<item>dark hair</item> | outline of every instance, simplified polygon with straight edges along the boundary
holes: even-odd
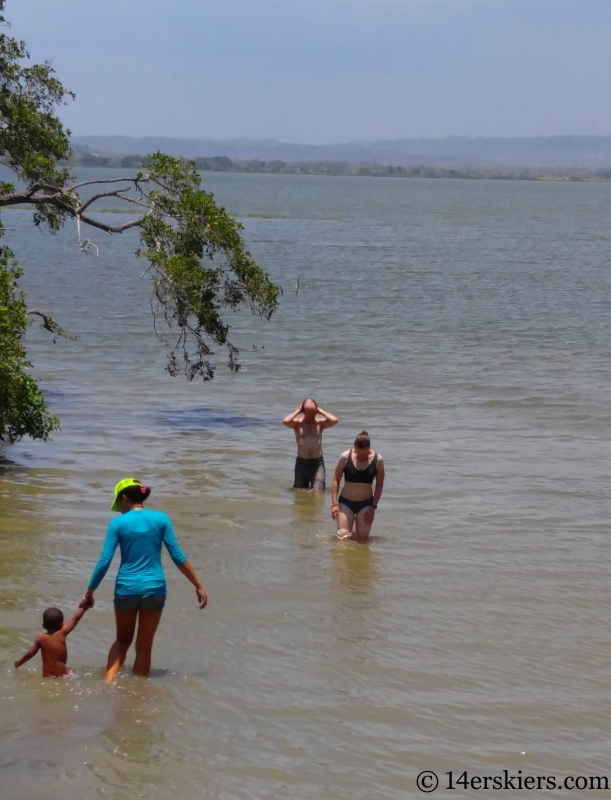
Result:
[[[355,439],[354,446],[358,448],[361,447],[361,448],[370,447],[370,440],[369,435],[367,431],[363,430]]]
[[[52,607],[46,610],[43,614],[43,626],[48,633],[55,633],[62,627],[64,620],[64,615],[58,608]]]
[[[127,487],[119,493],[119,497],[122,496],[126,497],[129,501],[135,504],[138,503],[143,503],[150,496],[151,488],[140,485]]]

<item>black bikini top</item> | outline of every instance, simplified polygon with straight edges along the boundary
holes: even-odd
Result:
[[[344,470],[344,478],[346,482],[356,483],[373,484],[376,475],[378,455],[376,453],[370,464],[364,469],[357,469],[353,462],[352,455],[353,451],[351,448],[348,458],[346,466]]]

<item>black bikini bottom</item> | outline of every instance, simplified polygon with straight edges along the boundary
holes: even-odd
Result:
[[[373,504],[373,497],[370,497],[364,500],[359,501],[355,501],[346,499],[342,494],[338,499],[338,503],[346,506],[356,515],[363,509]]]

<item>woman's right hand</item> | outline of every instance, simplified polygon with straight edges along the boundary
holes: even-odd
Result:
[[[200,605],[199,607],[201,611],[207,606],[208,600],[207,594],[202,586],[196,588],[196,593],[198,601]]]
[[[79,609],[83,608],[87,609],[93,608],[95,602],[92,590],[88,589],[83,596],[79,604]]]
[[[339,513],[339,505],[334,503],[331,507],[331,514],[333,521],[337,521]]]

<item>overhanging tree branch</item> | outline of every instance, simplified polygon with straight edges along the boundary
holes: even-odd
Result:
[[[135,255],[148,261],[143,273],[151,282],[151,303],[155,334],[168,345],[168,371],[173,375],[182,372],[191,380],[198,377],[208,381],[215,373],[210,359],[216,345],[227,347],[229,369],[239,371],[239,350],[231,340],[227,314],[245,308],[264,319],[269,319],[277,306],[278,289],[249,253],[242,238],[242,226],[201,189],[201,180],[192,162],[157,153],[149,156],[141,172],[129,177],[75,180],[66,165],[71,157],[69,134],[55,114],[57,107],[74,96],[58,81],[49,63],[29,65],[25,45],[3,32],[5,0],[0,0],[0,163],[12,171],[14,182],[0,180],[0,209],[19,206],[33,207],[33,223],[55,233],[67,223],[75,221],[79,252],[99,251],[98,245],[82,236],[83,226],[112,235],[137,230],[141,243]],[[28,310],[25,298],[16,285],[21,272],[8,248],[0,246],[0,440],[15,441],[25,435],[46,439],[59,422],[47,412],[42,392],[30,374],[25,345],[25,332],[32,315],[41,319],[43,327],[55,336],[69,336],[45,311]],[[114,198],[121,208],[111,210],[133,212],[133,217],[123,223],[102,214],[101,202]]]
[[[146,170],[130,177],[94,179],[78,182],[67,180],[60,186],[38,179],[23,191],[0,194],[0,206],[25,204],[35,207],[35,224],[48,223],[51,231],[71,218],[76,220],[79,250],[87,254],[99,247],[92,240],[80,238],[82,225],[111,234],[139,228],[141,245],[136,255],[147,258],[153,281],[155,332],[169,347],[168,369],[173,376],[181,371],[190,379],[197,377],[207,380],[213,377],[214,369],[209,360],[214,344],[227,346],[229,368],[236,373],[240,369],[239,350],[229,339],[230,326],[222,319],[223,309],[235,310],[244,305],[261,318],[270,319],[277,303],[278,290],[246,250],[240,234],[242,226],[215,203],[212,195],[200,189],[200,177],[191,162],[156,153],[149,156]],[[118,225],[96,215],[100,202],[113,197],[124,206],[116,211],[134,209],[134,218]],[[165,334],[160,331],[158,318],[165,322]],[[182,353],[182,369],[177,358],[177,352]]]

